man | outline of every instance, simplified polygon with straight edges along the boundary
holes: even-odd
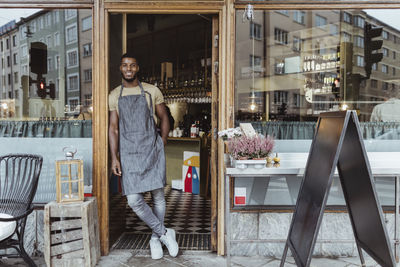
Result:
[[[371,122],[400,122],[400,100],[395,98],[390,98],[388,99],[384,99],[387,100],[383,103],[376,105],[373,109],[370,119]]]
[[[138,216],[142,220],[152,229],[153,233],[150,242],[151,255],[153,259],[163,258],[162,243],[167,247],[170,255],[176,258],[179,248],[175,236],[175,231],[164,226],[165,205],[164,188],[166,178],[164,147],[166,143],[169,130],[169,121],[162,94],[158,88],[146,83],[141,83],[138,79],[139,63],[133,55],[127,53],[122,55],[120,69],[123,80],[122,85],[114,89],[109,96],[110,123],[109,130],[109,140],[112,163],[112,172],[118,176],[122,176],[122,182],[123,194],[127,196],[128,204]],[[143,193],[151,191],[153,202],[153,212],[144,200]],[[160,119],[161,137],[157,132],[155,120]]]

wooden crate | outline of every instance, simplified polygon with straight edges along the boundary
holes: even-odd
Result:
[[[48,267],[57,267],[61,266],[66,267],[74,267],[79,266],[90,267],[95,266],[100,257],[99,227],[97,211],[97,199],[93,198],[86,198],[84,202],[66,203],[58,203],[54,201],[49,203],[45,206],[44,219],[44,254],[46,263]]]

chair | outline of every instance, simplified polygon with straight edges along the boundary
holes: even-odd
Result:
[[[11,155],[0,156],[0,249],[14,248],[23,259],[29,266],[36,266],[32,259],[29,257],[24,248],[24,234],[27,217],[33,210],[32,201],[35,195],[43,160],[41,156],[25,154],[9,154]],[[17,256],[16,254],[11,255],[7,254],[8,257]]]

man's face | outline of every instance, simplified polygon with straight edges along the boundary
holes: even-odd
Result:
[[[120,69],[123,79],[127,81],[127,82],[131,82],[135,80],[137,78],[137,74],[139,70],[139,66],[135,58],[123,58],[121,61]]]

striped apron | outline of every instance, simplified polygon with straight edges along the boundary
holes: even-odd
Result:
[[[163,140],[157,132],[153,114],[152,98],[150,93],[144,91],[142,84],[139,81],[139,86],[141,91],[141,95],[132,95],[122,96],[123,86],[122,84],[118,102],[119,118],[119,144],[122,174],[122,187],[124,195],[145,192],[165,187],[166,170]],[[150,108],[146,100],[146,94],[150,95]]]

